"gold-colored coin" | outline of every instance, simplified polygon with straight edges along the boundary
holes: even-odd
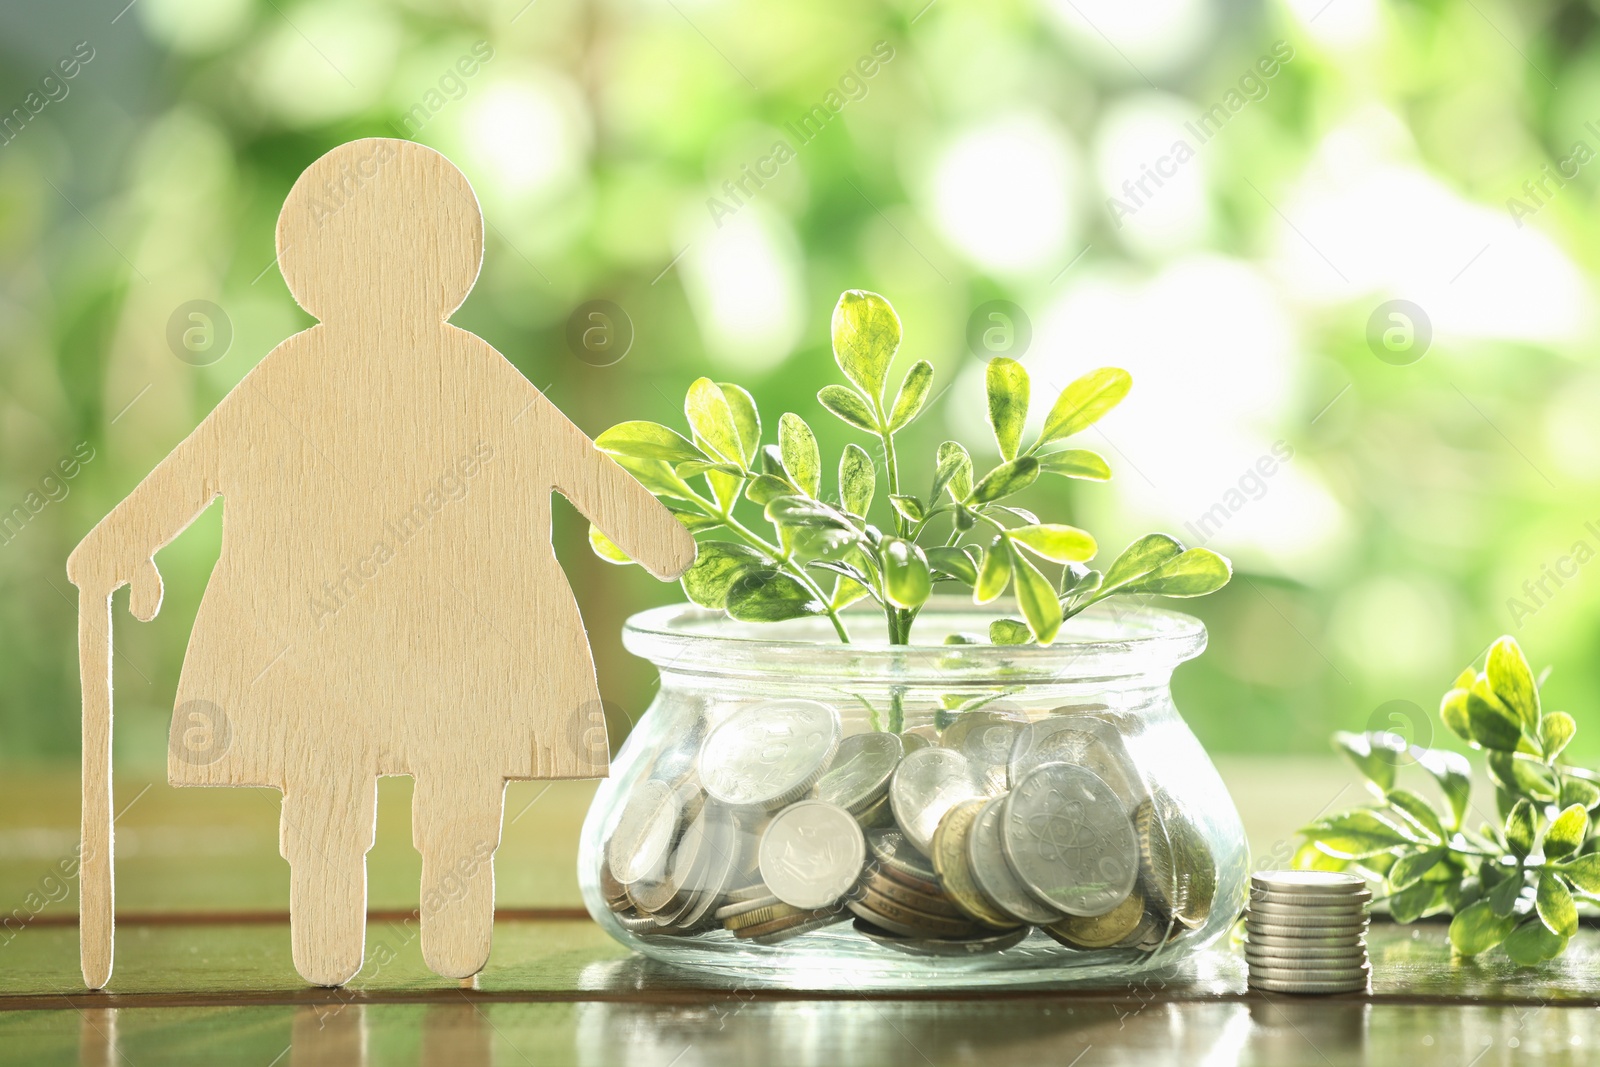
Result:
[[[858,823],[865,829],[889,827],[894,825],[894,818],[887,791],[861,811],[855,814]]]
[[[919,937],[957,937],[970,936],[979,931],[979,926],[966,918],[931,914],[903,905],[880,894],[865,886],[856,898],[847,905],[855,914],[894,932]]]
[[[1196,827],[1161,794],[1155,798],[1141,803],[1134,816],[1140,855],[1142,885],[1151,905],[1164,915],[1169,915],[1191,929],[1204,925],[1216,892],[1216,866],[1210,851]],[[1154,803],[1161,803],[1161,816],[1157,817]]]
[[[985,896],[973,878],[969,864],[967,843],[975,818],[986,802],[987,798],[963,801],[945,815],[934,835],[932,851],[935,869],[939,875],[946,894],[965,912],[985,925],[998,929],[1010,929],[1022,924],[1004,913]]]
[[[948,915],[963,919],[967,918],[947,895],[941,892],[930,893],[904,885],[880,873],[876,873],[867,877],[863,884],[881,895],[902,904],[930,914]]]
[[[727,928],[736,932],[752,926],[757,926],[780,919],[811,913],[806,909],[801,909],[785,903],[779,902],[743,912],[739,914],[725,917],[722,921]]]
[[[1145,898],[1136,888],[1119,904],[1110,911],[1099,916],[1087,917],[1072,916],[1060,922],[1043,927],[1046,933],[1060,942],[1076,948],[1089,949],[1108,948],[1125,940],[1138,931],[1145,914]]]

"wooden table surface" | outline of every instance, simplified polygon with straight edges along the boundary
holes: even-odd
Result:
[[[78,974],[74,898],[49,878],[76,842],[76,775],[61,772],[13,775],[0,785],[0,900],[12,916],[0,933],[0,1064],[206,1064],[619,1064],[682,1067],[716,1064],[1106,1065],[1117,1064],[1467,1064],[1600,1063],[1600,929],[1585,927],[1562,960],[1532,971],[1514,971],[1498,958],[1452,963],[1442,924],[1374,925],[1369,939],[1375,976],[1369,994],[1328,997],[1276,996],[1247,990],[1238,949],[1223,944],[1180,981],[1119,983],[1101,987],[855,995],[737,987],[667,968],[628,954],[581,914],[573,868],[577,829],[592,786],[515,784],[508,798],[506,836],[495,867],[500,905],[494,955],[473,989],[441,979],[424,968],[412,923],[419,864],[409,842],[409,782],[387,779],[381,786],[378,844],[371,856],[368,968],[345,990],[308,989],[291,967],[286,916],[287,869],[276,853],[276,793],[250,790],[177,790],[136,778],[119,780],[118,957],[110,991],[87,993]],[[1219,760],[1246,819],[1258,866],[1280,863],[1295,825],[1327,805],[1360,800],[1343,769],[1333,761]]]

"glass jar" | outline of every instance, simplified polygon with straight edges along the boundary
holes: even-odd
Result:
[[[621,749],[586,818],[580,843],[579,878],[588,911],[617,940],[655,960],[741,978],[811,988],[857,989],[1103,980],[1171,970],[1228,930],[1244,905],[1249,857],[1240,818],[1215,768],[1174,705],[1169,685],[1173,668],[1203,651],[1207,634],[1196,618],[1167,610],[1095,607],[1069,620],[1052,646],[981,643],[992,615],[963,600],[935,598],[918,618],[914,646],[838,642],[825,619],[754,625],[688,605],[649,610],[627,621],[623,644],[660,671],[659,694]],[[876,619],[860,612],[851,629],[864,636]]]

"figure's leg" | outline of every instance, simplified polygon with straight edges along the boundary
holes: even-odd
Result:
[[[424,772],[416,777],[413,808],[413,839],[422,859],[421,908],[421,940],[424,959],[432,970],[447,977],[464,978],[480,972],[490,953],[493,919],[493,853],[499,845],[505,788],[505,779],[444,778]]]
[[[331,774],[313,781],[289,782],[284,795],[280,831],[280,851],[291,867],[290,919],[294,963],[301,976],[315,985],[333,986],[343,984],[358,973],[363,962],[366,909],[366,855],[374,843],[376,792],[376,778],[364,775],[354,780]]]

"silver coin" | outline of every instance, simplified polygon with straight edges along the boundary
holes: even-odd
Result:
[[[1255,946],[1261,951],[1287,952],[1308,948],[1348,949],[1357,948],[1365,949],[1364,933],[1346,934],[1327,936],[1296,937],[1275,935],[1255,931],[1250,933],[1246,943]]]
[[[821,775],[838,746],[842,727],[836,710],[820,702],[798,699],[779,699],[739,709],[710,731],[701,747],[698,762],[699,775],[706,792],[719,801],[741,808],[777,809],[804,795]]]
[[[1050,763],[1065,763],[1092,771],[1109,785],[1126,808],[1132,812],[1147,798],[1148,793],[1116,727],[1095,716],[1080,711],[1067,714],[1055,714],[1027,725],[1016,737],[1010,760],[1010,778],[1014,784],[1040,766]]]
[[[711,845],[709,838],[720,829],[714,831],[711,826],[714,816],[711,806],[706,805],[685,825],[674,846],[666,868],[664,884],[673,887],[673,897],[655,911],[654,918],[661,926],[675,925],[697,900],[698,883],[704,879],[704,870]]]
[[[1368,958],[1364,949],[1344,950],[1338,955],[1271,954],[1260,951],[1248,951],[1244,954],[1250,967],[1274,967],[1290,969],[1312,967],[1356,967],[1365,964]]]
[[[835,904],[854,886],[865,864],[866,846],[861,827],[847,811],[834,804],[808,799],[792,805],[776,815],[761,838],[758,855],[762,879],[777,899],[796,908],[819,909]]]
[[[1042,902],[1069,915],[1089,917],[1104,914],[1124,901],[1133,889],[1138,873],[1138,848],[1133,824],[1128,812],[1109,785],[1090,770],[1054,762],[1031,771],[1005,799],[1001,827],[1004,852],[1020,882]]]
[[[739,854],[737,825],[730,810],[712,801],[705,806],[712,814],[710,821],[711,836],[702,868],[692,876],[690,882],[696,893],[696,898],[678,919],[678,926],[692,927],[706,919],[713,908],[725,899],[725,893],[735,877]]]
[[[1021,922],[1042,925],[1057,922],[1065,918],[1064,914],[1046,906],[1034,898],[1016,877],[1005,858],[1001,831],[1004,797],[997,797],[987,802],[976,818],[968,837],[968,858],[974,880],[981,891],[999,910]]]
[[[1285,893],[1356,893],[1367,888],[1363,878],[1346,873],[1314,870],[1278,870],[1256,872],[1251,876],[1252,889]]]
[[[887,792],[889,782],[905,750],[899,735],[885,732],[866,732],[852,735],[841,742],[832,763],[815,785],[813,795],[816,799],[835,804],[854,814],[859,814]]]
[[[1343,938],[1347,940],[1364,936],[1368,926],[1366,921],[1356,925],[1336,927],[1318,926],[1298,926],[1286,924],[1260,922],[1247,924],[1247,932],[1251,937],[1268,936],[1291,939],[1298,938]]]
[[[976,710],[960,713],[944,731],[940,741],[943,746],[960,752],[967,758],[971,772],[980,788],[990,795],[998,795],[1010,788],[1009,766],[1011,753],[1017,737],[1027,724],[1026,714],[1019,708],[998,701]]]
[[[889,795],[895,820],[909,842],[925,855],[931,855],[933,835],[944,816],[959,803],[982,795],[971,776],[968,762],[964,756],[951,749],[936,747],[914,751],[904,757],[893,775]]]
[[[866,837],[875,862],[926,882],[938,884],[938,876],[925,855],[918,852],[898,829],[888,828],[875,828],[867,831]]]
[[[632,791],[607,846],[607,861],[614,878],[624,886],[634,883],[662,867],[674,842],[681,811],[677,791],[667,782],[651,779],[637,784]]]
[[[1249,986],[1267,992],[1303,995],[1327,995],[1365,992],[1368,984],[1366,980],[1330,983],[1300,983],[1250,978]]]
[[[1275,921],[1280,918],[1301,919],[1337,923],[1358,919],[1368,915],[1368,909],[1363,902],[1354,902],[1344,906],[1287,904],[1264,901],[1251,901],[1248,906],[1248,915]]]
[[[856,931],[876,943],[908,954],[920,956],[967,956],[1000,952],[1017,945],[1031,932],[1029,927],[972,937],[954,938],[912,938],[877,927],[867,920],[858,917],[853,924]]]
[[[1249,898],[1251,902],[1294,906],[1312,909],[1333,908],[1369,904],[1373,894],[1364,888],[1358,893],[1287,893],[1251,887]]]
[[[1370,968],[1365,966],[1321,966],[1313,968],[1292,966],[1282,967],[1253,963],[1249,967],[1251,976],[1282,982],[1333,982],[1363,980],[1370,975]]]
[[[748,900],[735,901],[718,908],[714,913],[715,919],[721,921],[782,903],[776,896],[768,894]]]

